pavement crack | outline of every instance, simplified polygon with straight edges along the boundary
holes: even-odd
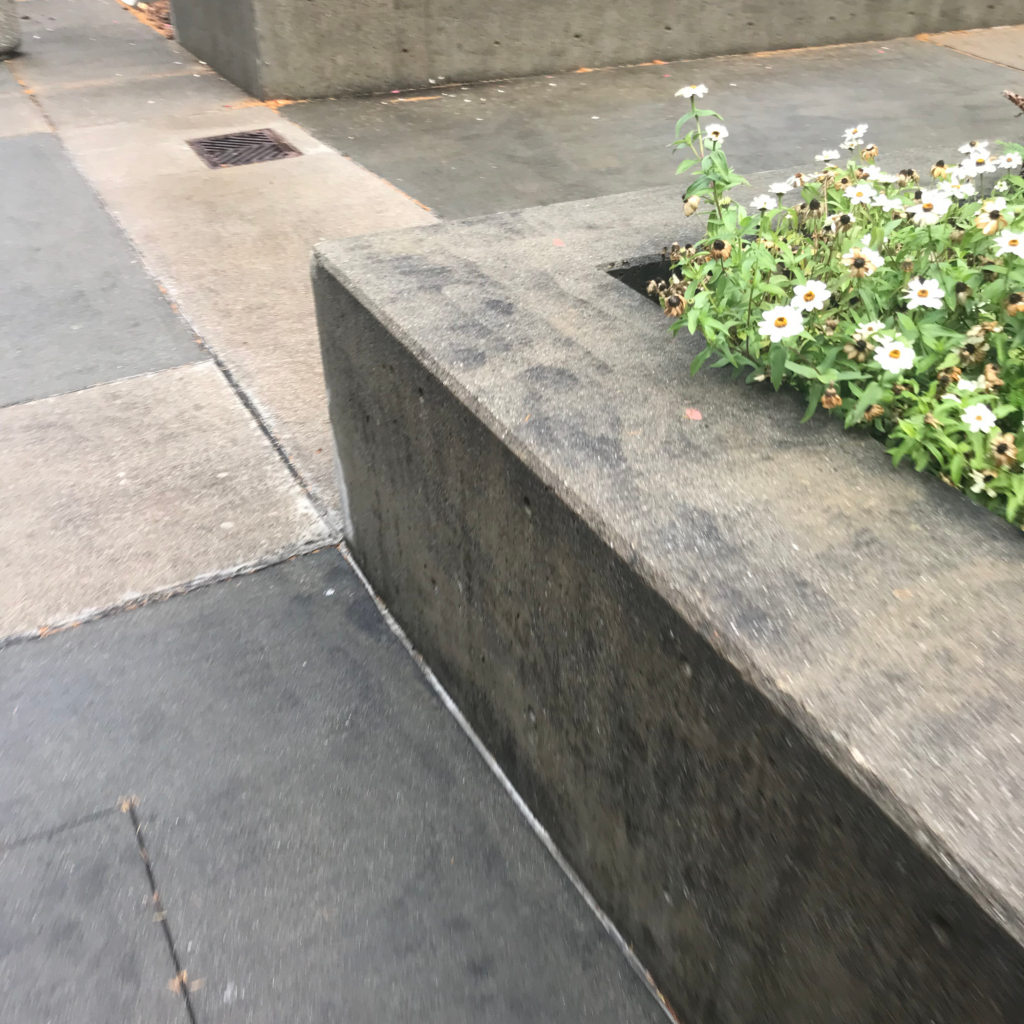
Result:
[[[94,822],[117,812],[118,807],[110,807],[91,813],[50,828],[32,833],[7,842],[0,843],[0,852],[12,850],[39,841],[46,841],[72,829]]]
[[[162,929],[174,969],[174,975],[169,987],[182,995],[190,1024],[199,1024],[191,998],[187,974],[176,946],[167,913],[162,902],[149,852],[146,845],[138,812],[138,800],[134,797],[128,797],[121,802],[120,810],[128,815],[134,830],[135,838],[146,872],[151,891],[154,914],[154,920],[159,923]]]

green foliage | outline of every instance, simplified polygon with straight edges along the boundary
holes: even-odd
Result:
[[[702,126],[701,119],[718,115],[692,107],[679,121],[675,145],[693,152],[679,167],[693,176],[684,198],[707,213],[707,234],[697,246],[682,250],[670,284],[661,286],[661,300],[679,295],[681,314],[672,327],[702,334],[706,346],[690,367],[729,366],[748,381],[765,380],[799,389],[809,397],[804,422],[822,408],[843,418],[846,427],[869,430],[883,442],[896,465],[907,459],[919,471],[930,471],[1018,525],[1024,518],[1024,474],[1015,449],[1024,415],[1024,179],[1019,170],[1024,147],[1006,143],[1001,158],[981,148],[968,153],[960,165],[937,165],[924,187],[908,173],[886,174],[875,167],[873,146],[843,169],[826,159],[823,171],[795,176],[744,206],[729,194],[746,181],[731,170],[722,145],[729,133],[720,125]],[[847,137],[847,148],[863,147],[863,126]]]

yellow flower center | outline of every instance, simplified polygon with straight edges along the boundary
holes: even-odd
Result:
[[[923,297],[928,297],[929,293],[927,289],[919,289],[917,293],[918,297],[925,298]]]
[[[890,359],[895,359],[899,358],[900,354],[901,354],[899,349],[894,348],[889,351],[888,355]]]
[[[803,301],[808,302],[812,301],[815,297],[815,293],[812,291],[808,291],[804,293]]]
[[[1020,239],[1014,238],[1007,241],[1008,247],[1017,247],[1020,243]]]
[[[780,316],[775,319],[774,326],[777,328],[782,328],[788,326],[788,319],[784,316]]]
[[[922,203],[922,209],[926,212],[930,212],[934,209],[934,205],[931,203]]]

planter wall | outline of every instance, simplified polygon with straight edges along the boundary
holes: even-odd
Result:
[[[1021,669],[1024,537],[935,479],[892,469],[879,445],[821,417],[801,426],[802,399],[734,382],[722,373],[687,374],[695,339],[671,340],[657,308],[607,273],[609,265],[658,252],[680,220],[678,191],[669,188],[324,244],[315,253],[313,273],[331,413],[346,493],[349,541],[371,581],[686,1022],[1006,1022],[1019,1020],[1024,1002],[1024,674]]]
[[[182,45],[231,80],[260,98],[301,98],[427,86],[428,80],[473,81],[661,59],[665,60],[907,36],[919,33],[1018,23],[1020,10],[1017,0],[821,0],[815,3],[777,0],[770,10],[752,0],[722,0],[716,3],[649,0],[512,0],[484,5],[470,0],[301,0],[173,0],[175,28]]]

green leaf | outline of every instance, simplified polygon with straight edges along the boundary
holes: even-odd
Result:
[[[770,371],[771,382],[777,391],[781,385],[782,377],[786,366],[789,350],[780,342],[772,343],[769,355]]]
[[[955,485],[960,486],[962,476],[966,463],[966,457],[962,452],[958,452],[953,457],[949,465],[949,476]]]
[[[723,120],[721,116],[715,112],[710,110],[695,109],[693,112],[697,117],[712,117],[716,118],[720,121]]]
[[[677,168],[676,174],[681,174],[699,161],[693,158],[689,158],[681,162]]]
[[[912,318],[905,313],[899,312],[896,317],[901,326],[903,334],[908,338],[913,339],[917,338],[918,334],[918,328]]]
[[[809,388],[808,405],[806,411],[801,419],[801,423],[807,422],[815,413],[824,391],[824,385],[820,383],[816,383]]]
[[[807,366],[803,364],[797,363],[791,360],[786,360],[785,364],[785,368],[798,375],[809,379],[818,380],[819,376],[818,371],[812,367]]]
[[[708,346],[693,359],[690,365],[690,371],[691,377],[695,375],[715,351],[709,346]]]
[[[860,421],[868,407],[874,404],[878,404],[885,394],[885,391],[878,382],[872,381],[865,388],[852,414],[852,422],[856,423]]]

